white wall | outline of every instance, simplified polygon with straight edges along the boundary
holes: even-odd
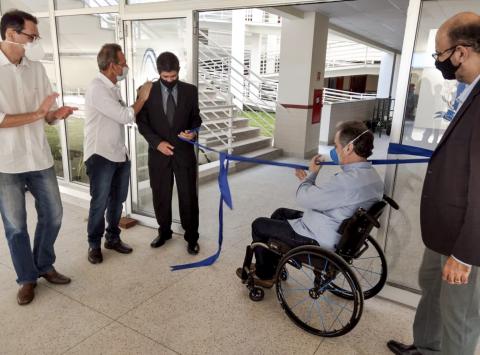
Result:
[[[371,119],[374,110],[375,100],[365,100],[349,102],[331,103],[325,103],[322,109],[322,114],[320,128],[320,135],[319,140],[321,144],[332,145],[334,144],[335,129],[340,123],[353,120],[358,121],[363,121]]]

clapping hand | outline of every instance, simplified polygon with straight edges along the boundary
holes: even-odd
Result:
[[[35,113],[36,113],[38,118],[46,118],[47,114],[49,113],[50,109],[55,102],[56,98],[60,95],[58,93],[54,93],[52,94],[47,96],[40,105]]]
[[[71,115],[75,111],[79,109],[76,107],[67,106],[63,106],[56,110],[51,113],[51,118],[56,119],[65,119]]]

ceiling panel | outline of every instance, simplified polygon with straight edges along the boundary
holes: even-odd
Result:
[[[334,3],[323,3],[294,6],[298,9],[305,12],[317,12],[321,13],[329,18],[331,23],[343,29],[369,39],[382,45],[401,51],[403,42],[404,29],[406,20],[406,14],[409,0],[353,0]]]

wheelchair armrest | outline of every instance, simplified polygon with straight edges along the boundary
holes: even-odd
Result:
[[[363,215],[371,224],[377,228],[380,228],[380,224],[377,219],[370,215],[369,213],[365,212]]]
[[[386,195],[383,195],[383,200],[387,202],[391,207],[397,210],[399,210],[399,206],[393,199]]]

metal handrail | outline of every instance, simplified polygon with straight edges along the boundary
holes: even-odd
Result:
[[[323,101],[326,103],[333,103],[344,102],[357,101],[375,99],[377,94],[373,93],[363,93],[353,92],[329,88],[325,88],[323,92]]]

